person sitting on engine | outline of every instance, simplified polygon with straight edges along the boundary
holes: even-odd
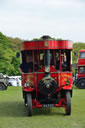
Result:
[[[66,71],[67,65],[66,55],[65,54],[61,56],[62,69],[64,71]]]
[[[26,73],[33,72],[33,68],[32,55],[27,55],[26,57],[26,61],[21,64],[20,67],[20,72],[22,73]]]
[[[59,53],[57,53],[56,56],[56,69],[59,70],[60,70],[60,60]]]

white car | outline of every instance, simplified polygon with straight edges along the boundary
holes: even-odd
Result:
[[[21,76],[17,76],[17,86],[21,86]]]
[[[21,86],[21,76],[9,76],[8,79],[9,86]]]

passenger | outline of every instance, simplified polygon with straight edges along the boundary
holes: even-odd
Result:
[[[67,65],[66,55],[65,54],[61,54],[61,61],[62,71],[66,71]],[[56,58],[56,69],[59,70],[60,70],[60,61],[59,54]]]
[[[60,61],[59,56],[56,60],[56,69],[59,70],[60,70]]]
[[[30,56],[26,56],[26,62],[23,62],[20,66],[20,72],[23,73],[33,72],[33,66],[32,55],[28,55]]]
[[[67,65],[66,55],[65,54],[61,56],[62,69],[64,71],[66,71]]]
[[[59,53],[57,53],[56,56],[56,69],[59,70],[60,70],[60,62]]]

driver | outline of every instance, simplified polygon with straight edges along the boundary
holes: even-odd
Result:
[[[27,55],[26,57],[26,61],[21,64],[20,67],[20,72],[23,73],[33,72],[33,68],[32,55]]]

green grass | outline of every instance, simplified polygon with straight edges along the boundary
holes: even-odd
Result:
[[[21,87],[9,87],[8,90],[4,91],[0,91],[0,128],[85,128],[85,90],[77,89],[76,87],[73,91],[72,104],[72,112],[71,116],[65,116],[64,113],[64,108],[54,108],[48,109],[50,108],[34,109],[33,112],[33,116],[31,117],[27,117],[26,107],[25,109],[24,104],[22,96],[22,91]]]

